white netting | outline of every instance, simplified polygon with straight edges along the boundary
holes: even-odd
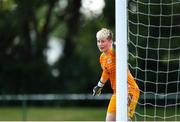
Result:
[[[136,80],[137,81],[141,91],[141,95],[137,107],[134,120],[153,121],[161,120],[162,121],[180,121],[180,0],[128,0],[128,35],[129,67]]]

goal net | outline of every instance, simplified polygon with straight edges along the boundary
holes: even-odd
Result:
[[[139,86],[141,93],[137,106],[134,118],[134,120],[141,121],[180,121],[180,0],[128,0],[128,8],[127,12],[128,16],[128,65]]]

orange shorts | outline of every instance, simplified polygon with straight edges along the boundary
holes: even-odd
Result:
[[[140,95],[139,89],[129,89],[128,92],[129,90],[128,94],[131,95],[132,95],[132,97],[129,104],[128,109],[128,116],[132,118],[134,114],[137,103],[139,98],[139,93]],[[116,113],[116,94],[113,94],[110,100],[108,107],[107,112],[112,113]]]
[[[117,95],[113,94],[110,100],[108,107],[107,112],[112,113],[116,113],[116,96]]]

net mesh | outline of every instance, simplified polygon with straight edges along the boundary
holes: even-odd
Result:
[[[140,99],[139,99],[134,118],[134,120],[153,121],[180,121],[180,103],[180,46],[180,0],[129,0],[128,3],[128,59],[128,63],[129,67],[139,86],[141,91]]]

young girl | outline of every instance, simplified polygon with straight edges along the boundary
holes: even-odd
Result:
[[[107,111],[106,117],[106,121],[116,121],[116,59],[115,50],[113,47],[113,33],[109,29],[103,28],[97,32],[96,35],[97,41],[97,45],[99,49],[102,53],[100,57],[100,62],[102,70],[102,74],[100,79],[98,83],[93,89],[93,95],[99,95],[104,85],[109,78],[111,86],[111,87],[113,91],[113,94],[110,100],[109,105]],[[128,101],[128,114],[129,118],[132,118],[134,113],[139,96],[139,89],[134,79],[129,70],[128,71],[128,96],[129,94]]]

